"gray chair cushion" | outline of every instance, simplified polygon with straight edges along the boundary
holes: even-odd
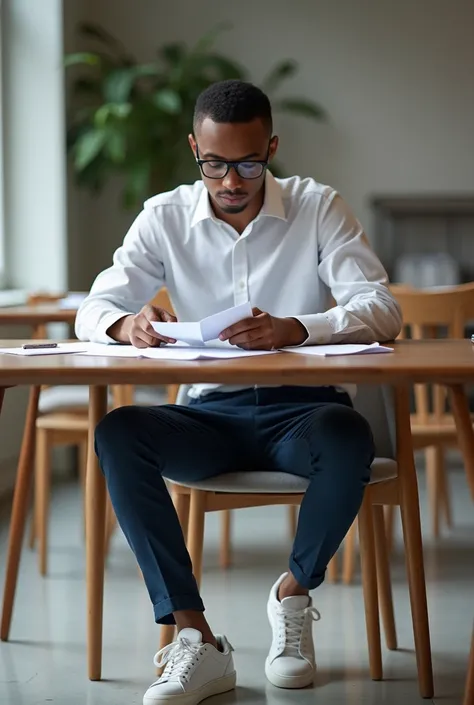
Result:
[[[47,388],[41,391],[39,403],[39,412],[43,414],[62,411],[72,408],[76,409],[81,408],[87,409],[89,404],[89,390],[87,386],[72,385],[70,386],[56,386]],[[166,403],[166,392],[164,388],[156,387],[135,387],[134,403],[145,406],[151,406],[160,405]],[[112,405],[112,397],[109,393],[109,404]]]
[[[170,478],[165,478],[171,485],[175,484],[189,488],[216,492],[237,493],[258,493],[267,494],[304,493],[308,486],[309,482],[306,478],[281,472],[269,471],[243,471],[239,472],[224,474],[198,482],[174,482]],[[394,460],[386,458],[375,458],[372,465],[371,484],[395,478],[397,474],[397,464]]]

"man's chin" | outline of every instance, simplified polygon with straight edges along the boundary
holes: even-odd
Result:
[[[247,200],[238,203],[232,204],[228,203],[218,198],[219,209],[220,207],[221,211],[227,214],[238,214],[242,212],[247,208],[248,204]]]

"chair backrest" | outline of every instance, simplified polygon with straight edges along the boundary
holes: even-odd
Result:
[[[384,385],[359,385],[354,402],[354,408],[366,418],[370,425],[374,437],[376,457],[396,459],[396,438],[395,415],[392,388]],[[178,392],[176,403],[182,405],[187,405],[189,400],[188,395],[190,385],[181,385]]]
[[[425,338],[439,338],[443,328],[447,331],[447,337],[456,339],[465,338],[465,324],[474,318],[474,282],[461,285],[420,290],[407,285],[392,285],[391,290],[401,307],[403,319],[403,328],[399,338],[406,338],[408,333],[412,339],[418,340]],[[415,423],[426,423],[430,418],[440,423],[445,415],[446,405],[446,389],[437,385],[415,385],[415,412],[414,419]],[[430,390],[432,401],[430,406]]]

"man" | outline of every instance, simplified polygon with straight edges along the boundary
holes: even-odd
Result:
[[[152,321],[175,321],[174,315],[146,303],[166,284],[179,319],[191,321],[250,300],[254,315],[221,332],[221,339],[245,349],[272,349],[305,344],[386,341],[396,337],[402,324],[399,308],[387,289],[387,277],[357,221],[336,191],[311,179],[275,179],[267,168],[277,150],[278,138],[273,136],[271,108],[267,97],[255,86],[235,80],[212,84],[197,100],[190,143],[203,180],[151,198],[131,227],[110,268],[99,275],[77,316],[77,337],[105,343],[131,343],[139,348],[173,342],[153,332]],[[215,634],[207,622],[175,511],[162,477],[190,482],[237,470],[270,469],[308,477],[309,486],[301,506],[297,532],[288,568],[271,589],[267,611],[274,636],[264,670],[271,683],[281,688],[301,688],[314,681],[315,663],[311,624],[317,614],[308,592],[322,584],[326,567],[358,513],[373,457],[373,440],[367,423],[352,407],[353,387],[220,387],[200,384],[192,386],[189,406],[125,407],[109,413],[96,430],[96,448],[118,520],[143,572],[157,624],[177,624],[178,638],[155,662],[166,665],[162,676],[145,692],[144,705],[168,702],[190,705],[235,687],[235,674],[230,645],[226,638]],[[338,302],[328,310],[329,294]]]

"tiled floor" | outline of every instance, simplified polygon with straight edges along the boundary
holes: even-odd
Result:
[[[50,702],[62,705],[133,705],[141,702],[144,689],[155,676],[152,660],[158,641],[158,628],[154,625],[146,591],[121,534],[114,538],[106,577],[103,682],[91,683],[86,678],[84,554],[79,493],[74,485],[64,485],[56,491],[53,506],[49,578],[41,579],[36,570],[36,554],[25,550],[10,641],[0,645],[0,705],[33,705]],[[211,625],[228,636],[234,646],[238,677],[237,692],[209,700],[214,705],[237,703],[244,705],[307,703],[377,705],[422,703],[418,694],[409,607],[402,553],[399,541],[392,568],[400,650],[396,653],[384,652],[385,681],[374,684],[369,677],[362,595],[358,577],[353,587],[324,585],[314,593],[314,601],[323,618],[314,627],[319,672],[315,689],[294,692],[280,691],[266,683],[263,670],[270,635],[265,612],[267,592],[273,580],[284,570],[289,547],[285,507],[234,512],[235,566],[225,574],[217,566],[218,516],[210,516],[206,525],[206,544],[203,592]],[[455,528],[436,545],[430,540],[425,513],[426,565],[436,687],[435,704],[461,705],[468,651],[474,614],[474,508],[469,499],[462,473],[452,472]],[[0,556],[5,556],[6,526],[0,527]],[[422,486],[422,504],[426,504]]]

